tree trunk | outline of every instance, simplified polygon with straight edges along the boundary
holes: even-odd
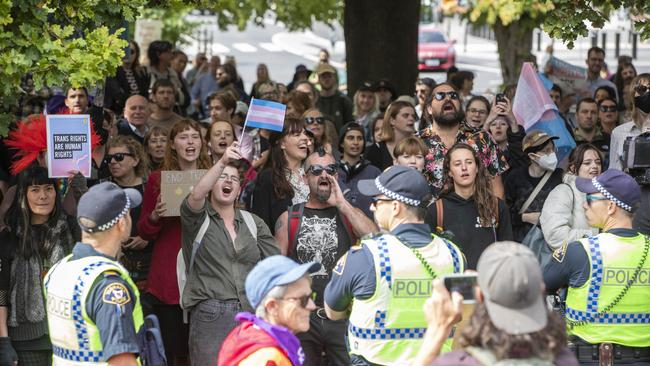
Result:
[[[360,84],[366,81],[376,82],[380,79],[386,78],[396,87],[398,95],[406,94],[413,95],[414,89],[414,83],[418,75],[417,62],[418,29],[420,9],[420,0],[397,1],[393,0],[345,0],[344,23],[344,30],[346,45],[348,79],[348,92],[351,97]]]
[[[514,84],[517,83],[522,64],[526,60],[531,56],[531,51],[533,36],[533,27],[527,25],[530,21],[522,21],[510,23],[508,26],[504,26],[498,19],[494,26],[494,32],[497,43],[503,81],[504,85]]]

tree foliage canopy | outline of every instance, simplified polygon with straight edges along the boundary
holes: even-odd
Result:
[[[552,37],[566,42],[571,49],[577,37],[586,37],[589,33],[589,25],[595,28],[601,28],[608,20],[612,12],[621,8],[627,8],[635,18],[635,30],[640,33],[642,39],[650,39],[650,1],[644,0],[596,0],[592,1],[578,0],[471,0],[468,16],[473,23],[494,25],[497,21],[506,26],[512,23],[521,21],[525,22],[524,26],[536,27],[540,26]]]

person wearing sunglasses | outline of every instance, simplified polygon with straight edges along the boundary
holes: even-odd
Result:
[[[546,289],[551,292],[567,286],[565,317],[570,341],[582,365],[596,365],[611,364],[613,349],[616,359],[613,364],[650,365],[650,325],[647,320],[650,312],[650,257],[650,236],[640,233],[633,225],[633,216],[641,201],[641,191],[635,179],[623,172],[611,169],[594,178],[576,178],[577,189],[586,195],[586,201],[583,206],[589,225],[601,229],[600,234],[568,243],[556,250],[543,270]]]
[[[602,99],[598,104],[598,119],[602,132],[607,135],[611,136],[613,129],[618,126],[619,122],[619,111],[618,106],[615,100],[610,98]]]
[[[433,234],[424,220],[431,196],[427,182],[416,170],[402,166],[392,166],[375,179],[359,181],[358,187],[362,194],[372,198],[375,223],[385,232],[369,237],[363,238],[359,247],[354,247],[340,259],[325,290],[325,307],[328,317],[333,320],[349,318],[348,334],[352,365],[410,365],[423,344],[424,330],[427,326],[422,309],[427,297],[431,295],[431,280],[453,273],[462,273],[465,267],[464,255],[456,245]],[[451,343],[446,342],[445,349],[450,351]]]
[[[309,131],[311,131],[314,137],[314,148],[323,147],[328,154],[333,154],[333,150],[332,148],[335,137],[331,135],[333,124],[330,128],[329,124],[332,124],[323,114],[318,108],[311,108],[303,113],[302,118],[305,123],[305,128]]]
[[[149,172],[148,160],[141,144],[130,137],[124,136],[117,136],[108,142],[105,160],[108,165],[111,176],[106,180],[114,183],[123,189],[133,189],[144,195],[145,182]],[[148,241],[141,238],[138,233],[137,225],[131,225],[131,236],[123,243],[122,250],[123,255],[120,260],[140,289],[145,289],[148,275],[153,247],[148,245]],[[141,206],[130,209],[131,222],[137,223],[140,216]]]
[[[305,179],[309,187],[309,198],[307,202],[293,205],[279,217],[276,226],[275,236],[283,254],[301,263],[316,262],[322,265],[321,269],[312,275],[312,286],[316,295],[315,302],[317,307],[311,314],[309,331],[298,335],[305,352],[305,364],[310,365],[321,364],[323,351],[327,354],[330,365],[349,365],[350,361],[345,342],[347,324],[345,320],[334,321],[327,318],[323,305],[323,293],[337,262],[359,238],[377,231],[375,224],[360,210],[347,201],[337,181],[338,166],[334,157],[320,147],[305,160]]]
[[[255,314],[248,312],[240,312],[235,318],[240,324],[230,332],[219,352],[217,366],[259,365],[298,366],[303,365],[305,356],[299,340],[294,334],[305,332],[310,328],[310,313],[316,309],[313,299],[310,275],[321,270],[321,264],[314,262],[299,264],[285,256],[275,255],[260,261],[248,274],[245,281],[246,297],[255,310]]]
[[[427,112],[425,116],[430,119],[427,123],[428,127],[419,132],[419,136],[424,142],[428,149],[428,153],[425,157],[425,168],[423,172],[434,196],[438,196],[444,187],[443,164],[448,149],[458,142],[467,143],[476,150],[482,163],[486,167],[490,177],[490,186],[493,194],[499,198],[504,198],[504,191],[501,176],[508,168],[507,160],[496,143],[487,131],[461,131],[460,126],[465,117],[462,109],[458,90],[452,85],[448,83],[441,83],[434,87],[430,96],[427,101]]]
[[[254,310],[243,292],[245,277],[260,260],[281,253],[267,225],[258,217],[235,207],[244,182],[244,173],[246,168],[239,152],[238,142],[233,142],[225,151],[219,160],[206,172],[180,206],[183,257],[187,262],[187,281],[183,287],[181,302],[182,308],[190,310],[189,322],[190,326],[189,337],[190,359],[194,365],[213,365],[217,362],[218,351],[228,334],[237,324],[234,319],[237,312]],[[202,227],[206,224],[204,236],[199,238]],[[210,347],[205,344],[206,339],[210,339]]]
[[[643,73],[634,78],[631,85],[629,99],[633,100],[632,116],[632,120],[622,124],[614,129],[612,132],[610,144],[610,169],[624,170],[623,161],[622,162],[624,143],[628,137],[635,137],[644,132],[650,131],[650,73]]]

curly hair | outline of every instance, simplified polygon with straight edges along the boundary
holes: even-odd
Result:
[[[477,167],[477,174],[474,183],[474,198],[479,214],[481,225],[485,227],[492,226],[496,220],[498,212],[498,199],[491,193],[490,184],[488,179],[489,175],[486,168],[481,162],[474,148],[467,144],[463,143],[457,143],[448,150],[443,163],[443,175],[446,179],[444,194],[448,194],[454,190],[454,183],[450,174],[451,157],[454,152],[458,150],[464,149],[471,152]]]
[[[139,160],[138,165],[134,169],[135,174],[137,177],[144,178],[149,174],[149,159],[142,144],[135,140],[130,136],[118,135],[109,140],[106,146],[106,152],[110,151],[111,148],[118,147],[125,147],[133,157]]]
[[[508,334],[494,325],[490,319],[485,303],[477,303],[474,311],[460,337],[460,346],[465,347],[478,347],[492,351],[498,360],[513,358],[528,358],[537,357],[545,359],[553,359],[566,345],[567,341],[565,323],[560,316],[552,312],[548,312],[548,322],[545,328],[536,332],[516,335]]]

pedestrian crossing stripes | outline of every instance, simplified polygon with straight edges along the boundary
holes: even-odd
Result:
[[[283,48],[271,42],[261,42],[259,45],[259,46],[267,51],[272,52],[279,52],[283,50]]]
[[[241,52],[246,53],[252,53],[257,51],[256,47],[250,44],[246,43],[234,43],[233,42],[232,47]]]

